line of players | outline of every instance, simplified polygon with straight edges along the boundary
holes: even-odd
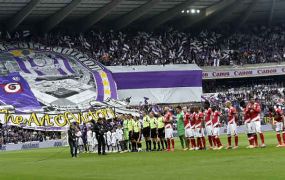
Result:
[[[183,109],[179,106],[176,108],[177,130],[181,145],[184,149],[184,140],[187,147],[183,150],[202,150],[206,149],[206,141],[204,132],[206,132],[208,139],[210,149],[218,150],[223,148],[220,138],[220,129],[221,125],[220,120],[221,113],[219,108],[215,106],[211,107],[210,106],[209,102],[204,102],[204,110],[199,107],[192,107],[189,111],[185,106]],[[164,118],[159,112],[157,120],[152,112],[148,116],[145,112],[143,115],[143,126],[142,133],[145,138],[147,151],[151,151],[151,139],[154,146],[153,150],[156,150],[156,143],[163,145],[164,140],[166,140],[166,151],[174,151],[173,126],[173,113],[166,107]],[[245,103],[241,103],[243,114],[243,119],[246,129],[249,144],[247,148],[266,147],[264,135],[261,129],[261,109],[260,104],[251,98],[247,105]],[[232,103],[229,101],[225,103],[227,120],[227,144],[226,149],[237,149],[239,140],[238,138],[237,125],[238,117],[236,108],[233,107]],[[271,107],[269,110],[269,115],[272,119],[272,122],[275,127],[278,143],[277,147],[285,147],[285,139],[284,118],[283,111],[277,107]],[[261,144],[258,143],[258,136],[259,134]],[[234,144],[232,147],[232,137],[234,137]],[[281,139],[281,133],[283,138],[283,143]],[[163,130],[163,124],[164,126],[164,133]],[[159,145],[158,149],[160,149]]]
[[[173,111],[168,108],[164,108],[164,115],[160,112],[156,115],[152,112],[148,113],[144,112],[142,114],[142,121],[139,121],[139,117],[134,117],[130,115],[122,115],[122,126],[119,125],[117,129],[106,134],[106,139],[107,147],[110,147],[115,152],[119,150],[123,152],[130,151],[142,151],[141,139],[143,135],[145,141],[146,151],[158,151],[163,150],[170,151],[174,151],[175,144],[174,140],[173,131],[174,118]],[[220,129],[221,125],[220,118],[222,114],[218,106],[210,106],[209,102],[204,102],[204,110],[200,107],[196,106],[189,109],[178,106],[176,108],[176,117],[177,131],[183,150],[206,150],[206,137],[207,137],[210,149],[219,150],[224,147],[220,139]],[[264,136],[261,130],[261,119],[260,115],[261,109],[259,103],[252,98],[247,105],[243,102],[240,104],[243,112],[243,118],[247,133],[249,145],[248,148],[254,148],[259,147],[258,136],[259,135],[261,142],[260,147],[266,147],[265,143]],[[226,149],[234,149],[238,148],[238,140],[237,123],[238,119],[237,115],[237,111],[229,101],[225,103],[227,120],[227,144]],[[282,110],[277,107],[273,108],[269,108],[270,117],[275,118],[273,122],[276,127],[276,135],[278,142],[277,147],[285,147],[284,115]],[[232,147],[232,136],[234,139],[234,144]],[[282,133],[283,143],[281,138]]]
[[[264,136],[261,129],[261,108],[259,103],[255,101],[256,100],[252,97],[247,105],[243,102],[240,104],[242,108],[243,112],[243,118],[244,122],[247,132],[248,140],[249,144],[248,148],[254,148],[259,146],[257,138],[257,134],[259,134],[261,140],[261,144],[260,147],[265,147],[264,138]],[[274,106],[276,107],[269,107],[269,117],[271,120],[272,125],[275,126],[276,135],[278,143],[279,144],[275,147],[285,147],[285,129],[284,125],[285,121],[283,111],[280,107]],[[281,134],[282,134],[283,142],[282,142],[281,138]]]
[[[210,144],[210,148],[215,149],[222,149],[223,147],[219,137],[220,133],[220,120],[221,112],[217,108],[213,107],[212,109],[208,107],[204,113],[201,108],[197,106],[193,107],[189,110],[185,107],[183,109],[177,105],[176,110],[177,132],[180,139],[181,145],[184,150],[201,150],[206,149],[206,141],[204,131],[205,127],[207,132]],[[146,146],[146,151],[156,150],[156,143],[160,143],[163,149],[164,139],[166,142],[166,151],[174,151],[175,144],[173,137],[173,114],[171,110],[166,107],[164,118],[159,112],[157,120],[154,116],[154,114],[152,111],[148,116],[144,111],[143,116],[143,126],[142,133],[145,138]],[[154,146],[151,150],[151,138]],[[229,149],[231,146],[231,140],[229,143]],[[160,146],[158,146],[158,150],[160,150]],[[184,143],[186,146],[185,148]]]

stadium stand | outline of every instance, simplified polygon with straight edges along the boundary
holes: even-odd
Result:
[[[285,0],[8,0],[0,0],[0,164],[0,179],[137,179],[250,179],[250,177],[262,179],[281,179],[285,173],[279,170],[284,166],[285,131]]]
[[[216,28],[219,23],[215,21],[209,24],[215,24],[215,28],[206,28],[188,29],[195,21],[182,28],[177,26],[158,29],[156,27],[137,30],[125,28],[141,16],[137,13],[160,3],[168,3],[161,1],[152,1],[145,3],[139,2],[132,8],[138,8],[127,13],[110,29],[101,31],[93,28],[94,24],[104,17],[104,10],[108,15],[118,5],[121,1],[113,1],[109,3],[104,1],[95,15],[92,13],[87,17],[86,22],[95,21],[88,24],[83,22],[82,29],[78,31],[52,30],[77,7],[80,7],[87,2],[75,1],[65,5],[61,12],[55,12],[44,22],[37,32],[30,29],[16,28],[22,22],[26,15],[24,9],[30,9],[30,13],[35,9],[44,6],[46,2],[33,1],[20,11],[11,20],[0,34],[0,50],[7,44],[17,44],[26,43],[41,44],[50,47],[63,47],[72,48],[84,53],[107,66],[157,65],[176,64],[190,64],[195,63],[201,67],[210,66],[217,68],[221,66],[227,66],[234,67],[249,64],[261,64],[270,63],[279,64],[285,61],[285,25],[281,23],[271,25],[272,17],[268,20],[268,24],[264,25],[249,24],[246,28],[236,28],[236,25],[230,25],[226,27]],[[259,100],[262,105],[263,114],[267,114],[269,106],[284,103],[284,84],[281,78],[273,77],[263,81],[255,79],[249,82],[249,79],[220,81],[216,80],[203,80],[204,99],[223,108],[226,101],[231,101],[240,110],[240,100],[249,101],[251,96]],[[174,10],[184,15],[180,19],[185,19],[185,13],[189,14],[191,10],[183,10],[184,6],[199,6],[205,9],[205,17],[196,16],[196,22],[208,18],[207,11],[213,7],[216,11],[223,11],[222,6],[229,8],[228,12],[235,6],[238,1],[215,1],[204,2],[204,7],[198,2],[182,1],[172,2],[172,10],[166,14],[159,14],[152,19],[156,22],[148,26],[158,26],[167,22],[172,16]],[[22,137],[30,136],[33,131],[18,129],[4,130],[9,133],[4,136],[13,138],[4,139],[5,143],[13,142],[15,138],[20,137],[18,141],[28,141],[33,139],[22,140]],[[74,95],[72,91],[65,91],[59,88],[58,92],[52,97],[48,94],[41,95],[38,91],[34,90],[34,94],[41,97],[41,102],[51,103],[46,100],[56,101],[57,97]],[[68,99],[77,103],[86,102],[91,98],[94,92],[89,90],[81,94]],[[77,84],[71,79],[65,82],[74,88],[79,89],[83,84]],[[145,102],[146,110],[151,112],[154,108]],[[219,13],[213,13],[215,19],[223,19]],[[52,89],[45,81],[43,85],[45,90]],[[193,14],[191,9],[192,15],[201,11],[193,9]],[[257,4],[250,2],[249,9]],[[21,135],[21,131],[25,132],[30,135]],[[37,140],[38,134],[31,136]],[[54,86],[60,86],[61,81]],[[130,14],[134,16],[134,19],[130,18]],[[23,19],[16,17],[23,15]],[[162,106],[156,108],[162,110]],[[64,106],[63,110],[69,108]],[[59,18],[60,14],[64,18]],[[94,5],[96,2],[89,3]],[[243,23],[247,20],[243,19]]]
[[[284,25],[270,27],[262,26],[254,26],[245,30],[240,30],[236,32],[230,32],[224,33],[221,31],[206,30],[198,32],[181,32],[171,28],[164,32],[154,33],[156,32],[120,32],[111,30],[106,32],[97,32],[93,31],[83,34],[72,35],[61,33],[54,33],[43,36],[33,36],[30,31],[18,32],[11,34],[2,34],[1,39],[10,42],[32,41],[37,43],[41,43],[48,46],[58,46],[74,48],[87,53],[97,60],[101,62],[105,65],[150,65],[195,63],[201,66],[241,65],[246,64],[268,63],[270,62],[279,63],[285,60],[285,38]]]

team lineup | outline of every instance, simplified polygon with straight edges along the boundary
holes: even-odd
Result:
[[[174,151],[175,147],[174,134],[174,128],[177,129],[177,135],[181,143],[181,147],[185,150],[204,150],[208,149],[219,150],[224,148],[229,149],[237,149],[239,146],[239,138],[237,130],[238,124],[238,120],[237,111],[230,101],[225,102],[225,110],[226,114],[222,114],[221,109],[217,106],[210,106],[210,103],[206,101],[203,108],[196,106],[190,108],[178,106],[173,110],[168,107],[164,107],[164,112],[149,112],[143,111],[141,118],[137,116],[133,116],[129,114],[120,116],[121,120],[116,127],[110,128],[107,130],[100,130],[106,127],[104,119],[100,118],[97,122],[93,122],[94,129],[90,127],[87,133],[87,141],[89,149],[93,149],[100,154],[105,152],[105,145],[109,152],[138,152],[142,151],[142,137],[144,138],[145,144],[145,151]],[[245,103],[241,104],[241,108],[243,116],[243,122],[245,126],[248,140],[248,148],[266,147],[265,142],[265,138],[261,128],[261,105],[252,98],[247,105]],[[285,147],[284,115],[282,109],[278,107],[270,107],[269,114],[276,131],[277,143],[277,147]],[[227,118],[226,125],[227,145],[223,145],[220,139],[220,129],[222,125],[220,117],[225,115]],[[206,137],[209,144],[207,148]],[[261,143],[257,140],[259,136]],[[79,142],[79,146],[84,144]],[[233,138],[234,143],[231,142]],[[176,123],[176,128],[174,126]]]

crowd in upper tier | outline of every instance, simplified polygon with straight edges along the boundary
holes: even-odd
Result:
[[[39,42],[46,45],[53,46],[61,46],[75,48],[85,52],[94,58],[106,65],[145,65],[193,63],[203,66],[237,65],[274,62],[280,62],[285,60],[285,25],[272,26],[274,27],[257,26],[251,27],[233,32],[229,30],[221,30],[209,31],[205,30],[200,32],[180,32],[170,28],[163,32],[116,32],[112,30],[105,32],[99,32],[93,31],[83,34],[53,33],[42,36],[33,35],[30,31],[17,32],[12,34],[5,32],[0,33],[0,39],[7,41],[14,41],[16,42],[21,40]]]

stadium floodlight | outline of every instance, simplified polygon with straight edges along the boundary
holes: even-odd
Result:
[[[191,13],[193,14],[197,11],[195,9],[191,9]]]
[[[186,11],[182,10],[181,13],[184,13]]]
[[[191,11],[189,10],[185,11],[188,13]]]
[[[199,8],[198,10],[197,8],[196,13],[198,13],[199,15],[200,11]]]

